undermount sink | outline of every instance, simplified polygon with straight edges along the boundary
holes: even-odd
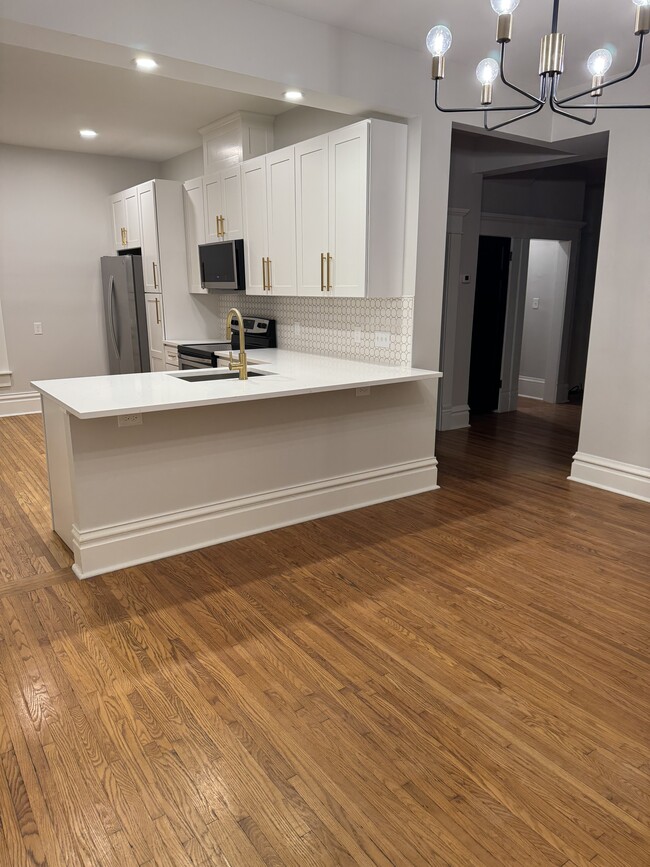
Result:
[[[235,371],[230,371],[222,372],[217,369],[213,372],[197,375],[193,371],[182,375],[172,374],[175,378],[188,382],[202,382],[239,379],[239,372]],[[273,375],[273,373],[248,370],[248,378],[263,376]]]

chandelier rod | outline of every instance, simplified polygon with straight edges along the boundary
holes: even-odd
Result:
[[[645,34],[641,33],[639,37],[636,60],[632,70],[601,84],[599,89],[603,90],[630,78],[639,70],[641,64]],[[593,90],[593,84],[592,87],[567,97],[560,99],[555,99],[556,105],[562,106],[576,99],[589,95]],[[648,106],[608,105],[601,105],[598,107],[602,109],[615,108],[648,108]],[[567,108],[580,109],[590,108],[592,106],[576,106],[568,105]]]

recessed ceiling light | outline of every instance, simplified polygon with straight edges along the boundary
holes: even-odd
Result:
[[[91,129],[83,129],[78,132],[82,138],[88,139],[92,139],[97,137],[97,132]]]
[[[137,57],[135,61],[137,68],[142,71],[151,71],[156,68],[157,68],[158,64],[154,59],[146,57]]]
[[[303,99],[304,93],[298,90],[289,90],[283,93],[285,99],[292,101],[297,101]]]

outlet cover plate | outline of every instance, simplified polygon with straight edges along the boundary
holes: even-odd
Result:
[[[390,340],[391,336],[390,332],[386,332],[376,331],[375,334],[375,347],[382,349],[390,349]]]
[[[133,414],[120,415],[117,417],[118,423],[118,427],[125,427],[141,425],[142,423],[142,415],[139,413],[131,413]]]

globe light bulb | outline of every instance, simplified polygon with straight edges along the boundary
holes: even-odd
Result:
[[[499,74],[499,65],[493,58],[484,58],[478,65],[476,69],[476,76],[479,82],[483,85],[490,85],[495,81]]]
[[[433,57],[440,56],[444,56],[451,46],[452,40],[452,35],[450,30],[444,25],[435,25],[429,32],[426,39],[426,44],[427,48]]]
[[[491,6],[495,13],[499,15],[504,14],[511,14],[515,11],[519,4],[520,0],[491,0]]]
[[[591,53],[588,59],[587,64],[588,69],[592,76],[604,76],[612,65],[613,57],[609,50],[602,48]]]

